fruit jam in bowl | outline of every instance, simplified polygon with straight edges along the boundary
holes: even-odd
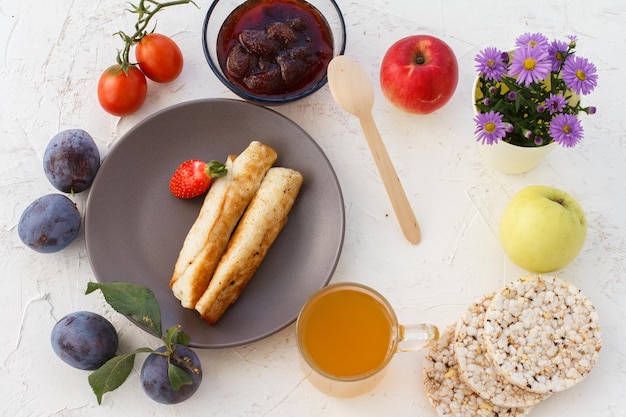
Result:
[[[203,48],[209,65],[219,80],[238,96],[252,103],[264,105],[279,105],[303,98],[318,90],[327,82],[326,72],[328,64],[333,57],[344,53],[346,42],[345,22],[337,3],[333,0],[214,0],[206,15],[203,27]]]

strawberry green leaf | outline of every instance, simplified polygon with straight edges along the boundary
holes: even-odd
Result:
[[[86,293],[89,294],[98,289],[101,291],[106,301],[119,313],[124,315],[138,324],[146,328],[156,336],[160,338],[162,335],[161,314],[159,305],[152,290],[144,286],[120,282],[102,283],[89,282]]]
[[[225,176],[227,172],[227,168],[225,164],[215,160],[210,160],[206,165],[205,169],[209,177],[213,178],[217,178]]]
[[[175,365],[168,361],[168,376],[174,390],[179,390],[182,386],[186,385],[190,385],[193,383],[191,377],[180,367]]]
[[[116,389],[126,380],[133,368],[135,356],[136,353],[149,352],[154,351],[149,348],[139,348],[133,353],[115,356],[89,375],[88,380],[93,391],[97,398],[98,404],[101,404],[103,395]]]

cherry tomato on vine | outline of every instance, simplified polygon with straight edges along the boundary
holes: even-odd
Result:
[[[156,82],[162,83],[166,83],[175,80],[181,72],[183,67],[183,56],[181,51],[177,44],[170,38],[164,35],[156,33],[151,33],[144,36],[137,44],[135,48],[135,56],[140,68],[147,77]]]
[[[99,101],[104,110],[116,116],[123,116],[132,114],[139,109],[145,100],[147,92],[147,83],[144,75],[138,67],[132,66],[128,67],[127,73],[124,72],[121,64],[115,64],[106,69],[102,74],[98,83],[97,92]]]

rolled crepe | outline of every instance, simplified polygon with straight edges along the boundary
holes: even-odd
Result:
[[[267,173],[254,197],[242,217],[229,242],[226,250],[221,258],[207,289],[198,302],[195,307],[203,319],[207,320],[211,324],[215,324],[226,310],[235,302],[260,265],[266,254],[287,221],[288,215],[300,190],[303,180],[302,174],[289,168],[273,167]]]
[[[193,309],[200,298],[207,288],[219,260],[225,250],[233,230],[258,189],[264,177],[277,158],[277,154],[272,148],[254,140],[241,154],[235,157],[231,156],[226,162],[227,174],[223,177],[215,179],[205,198],[198,217],[190,229],[178,257],[170,283],[174,295],[180,300],[183,307]]]

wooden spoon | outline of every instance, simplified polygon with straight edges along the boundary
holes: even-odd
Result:
[[[332,59],[328,67],[328,81],[331,94],[336,102],[346,111],[358,117],[372,154],[405,237],[413,244],[419,243],[421,237],[419,225],[386,149],[384,145],[372,115],[372,111],[374,100],[374,92],[372,84],[368,76],[360,65],[352,59],[343,54]]]

